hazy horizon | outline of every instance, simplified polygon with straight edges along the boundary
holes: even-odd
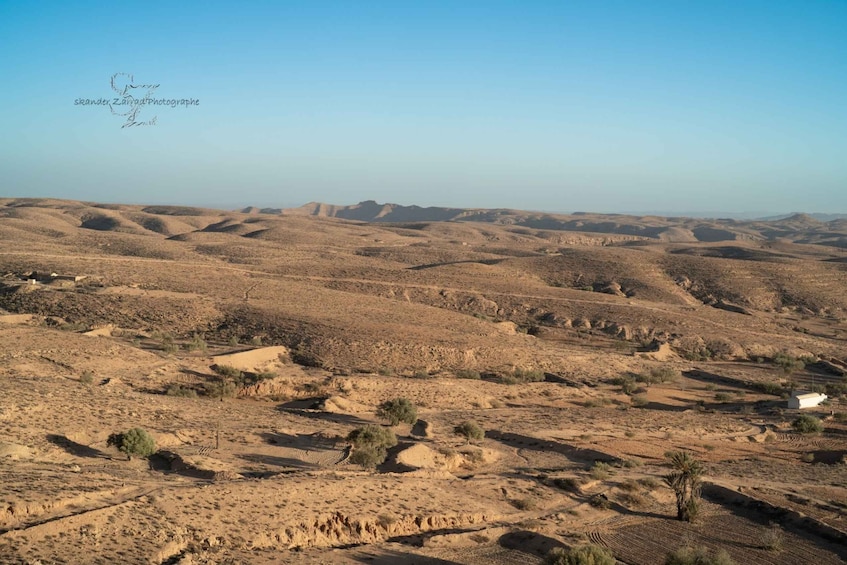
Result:
[[[0,114],[7,134],[0,143],[0,192],[13,197],[51,197],[102,202],[138,202],[223,207],[290,207],[313,201],[347,205],[369,199],[408,205],[702,216],[769,216],[799,212],[847,213],[847,9],[847,3],[784,1],[603,3],[530,2],[343,3],[339,2],[147,3],[143,5],[22,3],[0,4],[0,50],[11,55],[1,60]],[[133,106],[147,94],[155,102]]]

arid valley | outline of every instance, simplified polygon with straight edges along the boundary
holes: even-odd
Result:
[[[628,565],[662,564],[669,552],[688,545],[726,552],[738,565],[838,564],[847,556],[847,219],[824,221],[800,214],[776,220],[752,221],[408,207],[365,202],[351,207],[311,203],[300,208],[225,210],[6,198],[0,206],[0,563],[25,565],[66,563],[223,564],[327,563],[538,564],[551,549],[594,544]],[[695,520],[678,521],[673,490],[666,485],[669,453],[686,451],[703,464],[701,507]],[[804,434],[793,425],[801,411],[787,407],[797,390],[827,394],[825,403],[802,411],[821,420],[824,431]],[[156,443],[151,456],[131,455],[120,442],[133,429],[143,429]],[[406,399],[415,416],[391,427],[384,402]],[[394,440],[375,447],[356,443],[362,429],[390,431]]]

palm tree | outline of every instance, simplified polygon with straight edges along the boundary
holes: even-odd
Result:
[[[674,490],[676,496],[677,518],[682,521],[693,521],[699,511],[699,501],[702,484],[702,476],[704,471],[702,465],[690,452],[678,451],[668,455],[673,471],[665,477],[666,484]]]

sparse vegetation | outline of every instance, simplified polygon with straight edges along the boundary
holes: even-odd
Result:
[[[603,480],[607,479],[610,475],[612,471],[611,466],[607,463],[599,461],[596,461],[590,469],[589,474],[593,479],[598,480]]]
[[[167,388],[166,393],[167,396],[177,397],[194,398],[198,397],[196,390],[177,384],[172,384]]]
[[[580,488],[580,483],[579,479],[572,477],[567,477],[565,478],[557,478],[553,479],[553,485],[560,489],[571,492],[579,492]]]
[[[403,423],[413,424],[417,419],[417,411],[415,406],[406,398],[399,398],[391,400],[385,401],[378,407],[377,416],[388,421],[393,426]]]
[[[125,453],[130,457],[134,456],[147,457],[156,452],[156,446],[154,438],[145,430],[141,428],[133,428],[126,432],[113,434],[108,439],[107,444],[116,446],[121,451]]]
[[[89,385],[93,384],[94,380],[94,376],[93,372],[89,371],[84,371],[81,375],[79,379],[81,384]]]
[[[768,529],[763,532],[761,539],[761,547],[770,551],[777,552],[782,551],[783,547],[784,537],[782,530],[777,524],[772,524]]]
[[[547,553],[544,559],[544,565],[615,565],[616,561],[613,554],[609,549],[594,545],[589,544],[570,549],[558,548],[554,548]]]
[[[215,373],[222,377],[237,380],[241,379],[243,375],[242,371],[234,367],[227,365],[215,365],[211,368]]]
[[[645,395],[641,394],[632,396],[630,400],[633,407],[640,408],[646,407],[649,403],[649,401]]]
[[[784,390],[783,386],[779,383],[770,381],[768,382],[761,382],[755,383],[754,388],[759,391],[763,393],[777,396],[781,396],[783,394]]]
[[[198,351],[205,352],[207,349],[207,343],[201,334],[194,333],[192,337],[191,341],[186,344],[186,349],[189,351]]]
[[[786,374],[790,374],[798,371],[802,371],[805,367],[805,363],[799,358],[792,356],[786,352],[781,352],[774,356],[772,361],[776,365]]]
[[[808,414],[800,414],[792,423],[792,427],[797,433],[808,434],[821,433],[824,429],[823,424],[820,419],[817,418]]]
[[[478,371],[469,369],[461,369],[456,372],[456,377],[462,379],[468,379],[477,380],[481,379],[481,375]]]
[[[716,552],[712,552],[704,547],[682,547],[668,554],[665,561],[665,565],[736,565],[727,552],[721,549]]]
[[[215,380],[204,383],[203,387],[206,395],[212,398],[217,398],[221,399],[226,398],[231,398],[235,396],[237,388],[235,384],[229,380]]]

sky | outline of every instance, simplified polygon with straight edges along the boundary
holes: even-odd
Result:
[[[235,208],[251,205],[285,207],[318,201],[344,205],[369,200],[426,206],[499,207],[553,211],[768,214],[795,212],[847,213],[847,0],[559,1],[452,0],[212,2],[77,2],[0,0],[0,196],[62,198],[103,202],[180,204]],[[185,99],[196,103],[171,107],[153,102]]]

